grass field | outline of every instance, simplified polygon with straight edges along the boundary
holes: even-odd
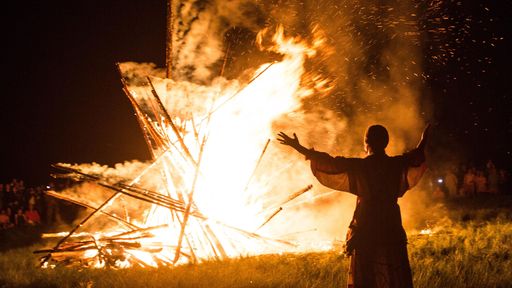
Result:
[[[234,259],[223,261],[213,261],[195,265],[186,265],[173,268],[144,269],[138,268],[120,270],[72,269],[68,268],[40,269],[37,265],[37,259],[31,252],[45,245],[39,240],[36,244],[4,250],[0,255],[0,287],[205,287],[345,287],[348,259],[338,252],[274,255],[267,255]],[[443,204],[450,213],[432,227],[433,235],[409,235],[409,251],[415,287],[512,287],[512,198],[508,196],[490,197],[449,201]]]

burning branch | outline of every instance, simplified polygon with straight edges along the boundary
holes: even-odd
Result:
[[[247,189],[252,179],[258,168],[261,161],[262,160],[268,146],[271,140],[269,139],[268,139],[257,161],[252,173],[251,174],[243,191],[247,191]]]

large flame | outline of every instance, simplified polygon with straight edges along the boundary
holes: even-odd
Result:
[[[318,90],[329,89],[319,75],[308,75],[316,80],[309,88],[304,84],[305,62],[308,57],[313,57],[317,48],[322,45],[322,39],[317,39],[310,44],[299,38],[284,37],[283,27],[279,27],[270,38],[272,45],[262,44],[269,35],[269,30],[261,31],[256,38],[261,47],[283,56],[280,60],[263,64],[246,80],[229,80],[219,77],[208,86],[153,77],[143,78],[138,75],[125,80],[125,91],[132,102],[154,159],[152,163],[137,170],[137,177],[132,177],[129,187],[136,186],[155,192],[168,201],[172,200],[181,205],[179,210],[154,204],[141,204],[122,193],[114,194],[85,184],[72,193],[64,192],[69,197],[97,209],[108,196],[114,196],[101,211],[141,228],[159,226],[149,231],[152,235],[136,238],[142,249],[123,247],[122,257],[118,257],[113,265],[119,267],[127,267],[131,265],[154,266],[242,255],[289,251],[304,249],[304,243],[279,240],[280,236],[290,231],[279,225],[265,225],[283,210],[283,206],[299,197],[311,188],[312,179],[305,163],[271,141],[275,134],[273,127],[276,120],[297,110],[301,105],[301,100]],[[107,225],[101,228],[96,227],[95,243],[80,256],[85,259],[91,259],[93,267],[103,267],[108,261],[102,259],[116,254],[106,245],[114,240],[104,238],[127,231],[115,226]],[[330,248],[330,243],[319,245],[314,248]],[[120,68],[127,77],[127,68],[121,64]],[[114,180],[104,180],[111,183],[119,183],[118,177]],[[105,174],[100,171],[85,171],[94,174]],[[116,175],[126,181],[128,175]],[[91,190],[101,191],[94,194]],[[84,169],[67,165],[72,168]]]

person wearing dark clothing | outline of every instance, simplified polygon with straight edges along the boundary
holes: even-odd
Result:
[[[403,196],[405,192],[418,183],[426,168],[424,150],[426,143],[429,126],[426,127],[421,140],[415,149],[402,155],[390,157],[384,152],[389,140],[388,131],[382,125],[374,125],[369,127],[365,135],[365,150],[369,156],[362,158],[333,157],[326,153],[308,149],[301,145],[296,135],[292,138],[282,132],[278,134],[281,144],[291,146],[311,161],[311,168],[314,175],[322,184],[330,188],[351,193],[357,196],[357,203],[353,218],[350,224],[346,242],[347,252],[351,257],[348,281],[348,287],[412,287],[412,277],[406,248],[407,239],[406,234],[402,226],[400,209],[397,203],[398,198]]]
[[[27,222],[26,217],[22,209],[20,208],[15,215],[15,225],[19,227],[24,226]]]

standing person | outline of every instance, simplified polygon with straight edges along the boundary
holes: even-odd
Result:
[[[484,174],[482,170],[477,170],[474,180],[475,185],[476,193],[480,194],[483,193],[487,193],[487,179]]]
[[[458,183],[457,176],[455,175],[453,167],[450,167],[447,171],[445,175],[444,180],[445,185],[448,192],[448,197],[452,197],[457,196],[458,192],[457,191]]]
[[[476,177],[474,168],[468,168],[465,174],[464,173],[463,186],[463,194],[466,196],[474,196],[476,192],[475,177]]]
[[[357,158],[333,157],[326,153],[318,152],[313,149],[308,149],[301,145],[296,135],[292,138],[282,132],[278,134],[281,144],[290,146],[311,160],[311,168],[314,175],[323,185],[338,190],[348,192],[357,195],[357,204],[347,237],[347,252],[351,257],[348,281],[348,287],[413,287],[412,280],[406,245],[407,241],[406,234],[402,226],[400,210],[396,200],[418,182],[426,168],[424,150],[426,144],[429,126],[425,128],[421,140],[416,149],[402,155],[390,157],[384,152],[389,140],[388,131],[382,125],[373,125],[367,129],[364,140],[364,146],[368,156],[364,158]]]
[[[15,222],[14,222],[17,227],[21,227],[26,225],[25,224],[27,223],[26,217],[22,209],[20,207],[17,211],[17,213],[15,215]]]
[[[495,166],[493,162],[489,160],[486,166],[487,168],[488,189],[489,194],[490,193],[499,193],[499,178],[498,171]]]
[[[25,211],[25,219],[29,225],[37,225],[41,223],[41,221],[40,216],[38,211],[34,209],[34,206],[29,206],[28,210]]]
[[[9,216],[6,211],[7,210],[1,209],[0,214],[0,229],[6,229],[11,227],[10,217]]]

